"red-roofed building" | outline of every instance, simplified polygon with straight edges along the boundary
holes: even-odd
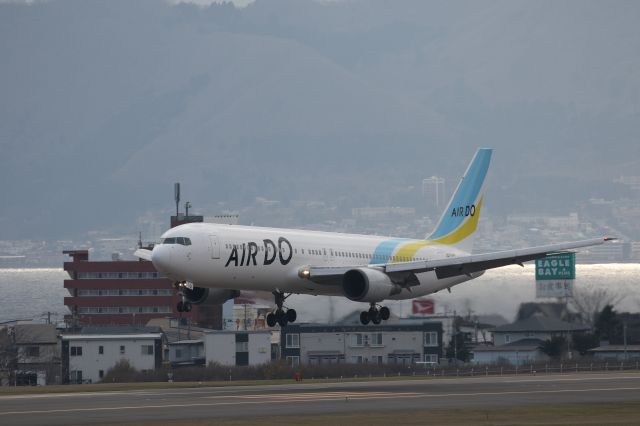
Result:
[[[221,329],[221,305],[194,305],[192,311],[187,313],[180,313],[175,309],[180,299],[173,287],[173,283],[156,271],[152,263],[147,261],[127,261],[123,260],[103,261],[90,261],[87,250],[64,251],[71,257],[72,261],[64,263],[64,270],[68,272],[70,279],[64,281],[64,286],[71,294],[63,301],[72,314],[64,317],[69,326],[78,327],[93,325],[144,325],[151,319],[169,317],[181,317],[203,327]]]

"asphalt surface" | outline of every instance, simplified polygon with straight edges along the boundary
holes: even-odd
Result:
[[[450,379],[429,379],[351,383],[295,383],[283,385],[240,387],[203,387],[197,388],[55,394],[15,395],[0,396],[0,425],[59,425],[148,421],[206,419],[252,416],[293,415],[306,415],[348,412],[370,412],[374,411],[521,406],[535,404],[548,404],[640,401],[640,373],[622,373],[503,377],[485,377]]]

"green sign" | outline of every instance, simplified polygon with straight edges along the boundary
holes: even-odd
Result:
[[[575,280],[575,253],[563,253],[536,260],[536,280]]]

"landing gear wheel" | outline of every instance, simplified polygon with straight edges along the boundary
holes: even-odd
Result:
[[[184,305],[182,301],[179,301],[177,304],[176,308],[178,312],[184,312]]]
[[[376,311],[374,315],[371,318],[371,320],[374,325],[378,325],[380,324],[382,320],[380,316],[379,312]]]
[[[274,313],[269,313],[268,315],[267,313],[266,320],[267,324],[269,327],[273,327],[276,325],[277,321],[276,316],[275,317]]]
[[[288,323],[287,315],[284,311],[279,309],[279,310],[276,311],[276,315],[277,321],[281,328],[282,327],[286,327]]]
[[[286,316],[288,322],[292,323],[296,321],[297,317],[297,313],[296,313],[295,309],[288,309],[286,312],[285,316]]]
[[[390,316],[390,311],[388,307],[381,307],[379,312],[380,314],[380,318],[384,321],[388,320]]]
[[[366,325],[370,323],[369,312],[367,311],[362,311],[360,315],[360,321],[362,325]]]
[[[183,304],[183,308],[184,312],[190,312],[192,310],[192,306],[191,302],[187,301],[186,300]]]
[[[285,296],[283,292],[277,290],[273,292],[275,302],[277,307],[275,311],[267,315],[266,319],[268,327],[273,327],[278,324],[282,327],[286,327],[288,323],[292,323],[296,321],[297,317],[297,312],[293,309],[284,309],[283,306],[285,300],[289,295]]]

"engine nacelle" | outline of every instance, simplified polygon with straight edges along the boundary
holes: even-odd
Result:
[[[391,281],[390,277],[385,273],[375,269],[363,267],[347,271],[343,276],[343,281],[342,285],[345,296],[353,301],[364,302],[379,302],[390,296],[397,294],[401,291],[401,287]]]
[[[193,289],[183,288],[182,291],[186,299],[190,302],[197,305],[207,302],[209,304],[222,304],[228,300],[238,297],[240,295],[240,291],[236,290],[220,289],[213,289],[194,286]]]

